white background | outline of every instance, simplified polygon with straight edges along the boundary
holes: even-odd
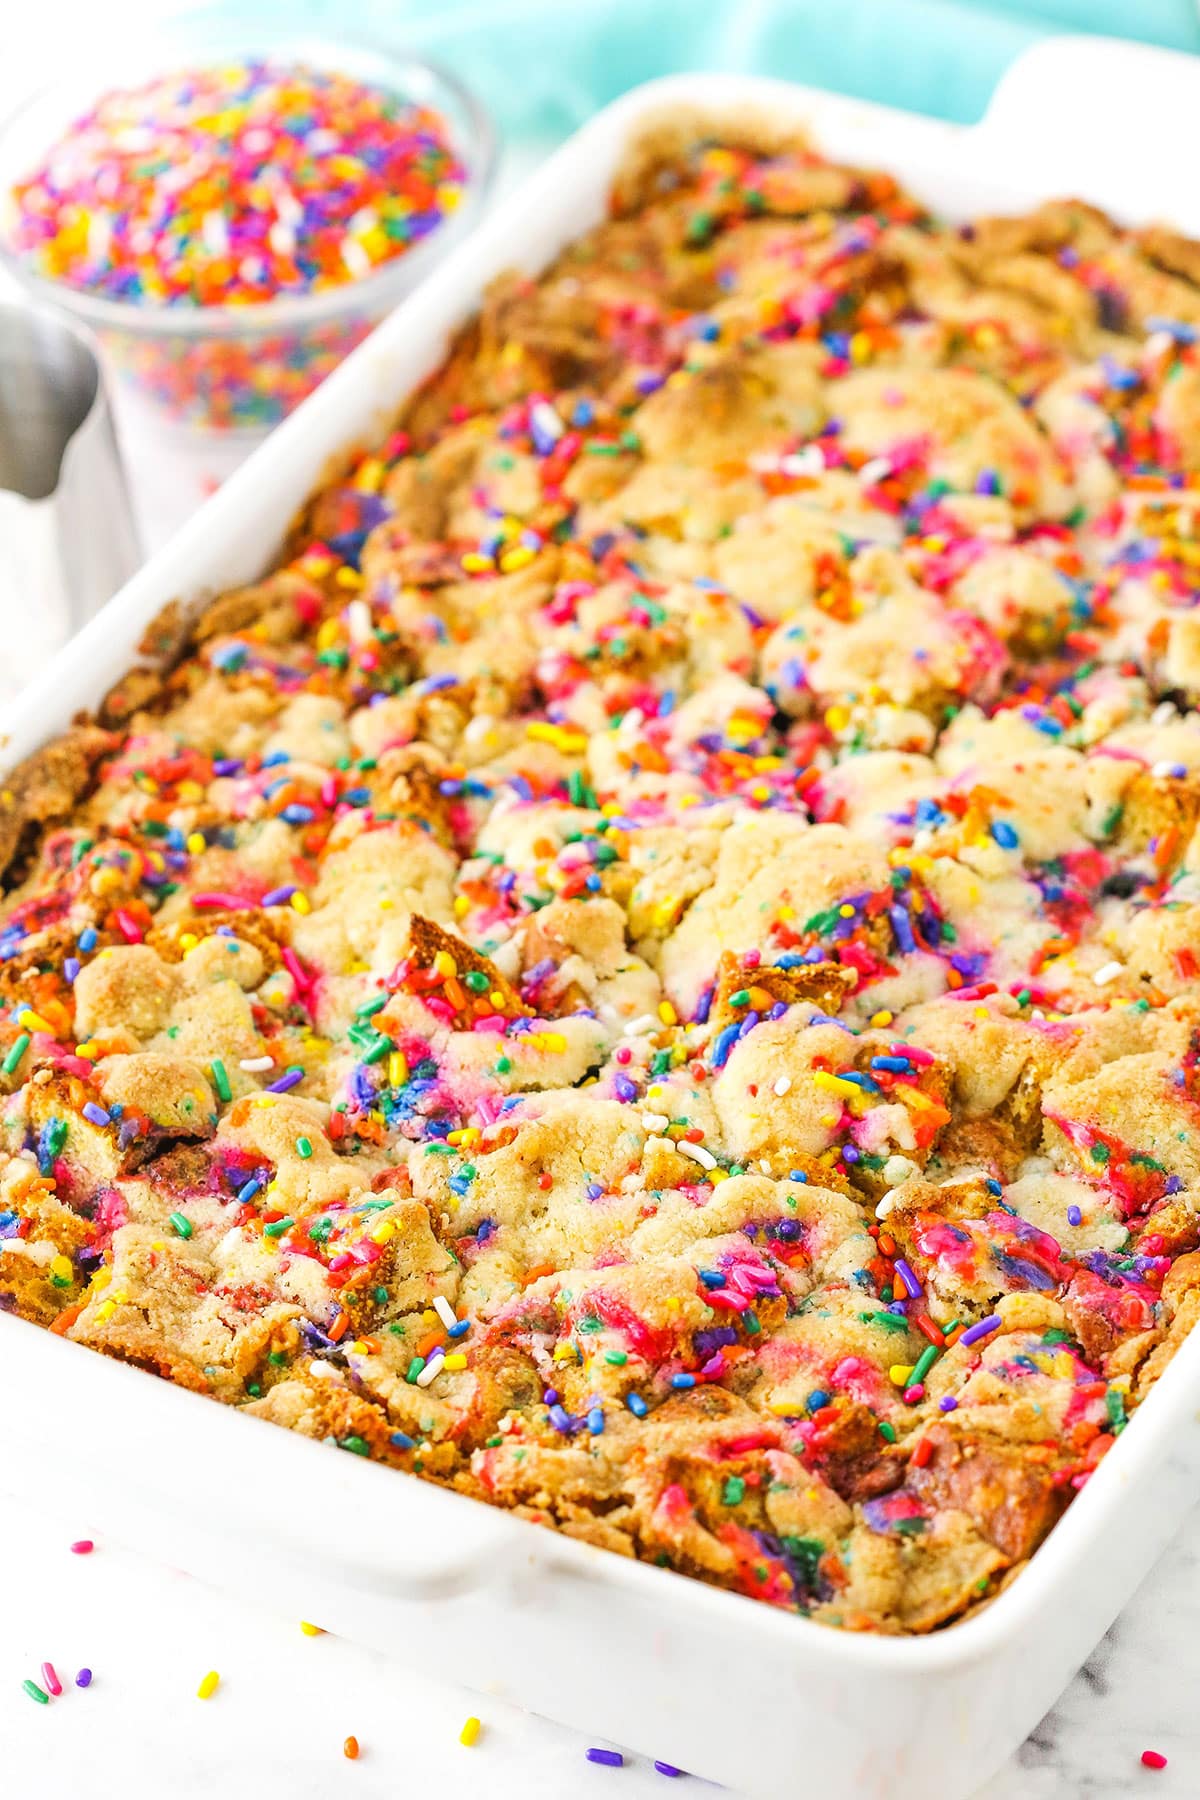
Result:
[[[715,1791],[696,1781],[669,1783],[643,1758],[629,1757],[623,1770],[588,1765],[585,1739],[455,1686],[452,1669],[423,1675],[329,1636],[304,1636],[296,1619],[259,1611],[107,1542],[88,1557],[72,1556],[68,1544],[91,1531],[64,1493],[49,1495],[35,1513],[5,1494],[0,1403],[0,1795],[51,1800],[202,1800],[256,1800],[454,1796],[456,1800],[571,1800],[577,1795],[633,1800]],[[1194,1693],[1195,1645],[1200,1637],[1200,1512],[1095,1656],[1016,1760],[981,1792],[980,1800],[1090,1800],[1144,1793],[1154,1800],[1192,1800],[1200,1791],[1200,1737]],[[0,0],[0,104],[55,67],[59,45],[101,32],[109,48],[156,11],[155,0],[107,0],[101,8],[71,0]],[[196,476],[130,442],[148,537],[157,538]],[[36,1706],[20,1689],[46,1658],[55,1664],[67,1690],[47,1707]],[[460,1747],[457,1733],[470,1712],[485,1721],[478,1745]],[[221,1672],[221,1687],[208,1703],[195,1698],[198,1681],[209,1668]],[[1145,1746],[1169,1755],[1168,1770],[1154,1774],[1138,1765]],[[340,1749],[348,1733],[358,1736],[363,1754],[351,1764]],[[95,1673],[88,1691],[74,1689],[73,1673],[86,1663]],[[930,1800],[939,1791],[936,1744],[929,1747]]]

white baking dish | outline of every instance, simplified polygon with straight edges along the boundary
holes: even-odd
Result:
[[[638,1565],[244,1417],[6,1316],[0,1318],[0,1456],[5,1481],[27,1494],[70,1491],[77,1518],[198,1573],[589,1731],[772,1800],[804,1791],[831,1800],[961,1800],[1011,1752],[1051,1704],[1174,1532],[1200,1474],[1200,1333],[1195,1334],[1026,1572],[987,1612],[926,1640],[889,1640],[838,1633],[649,1566]],[[1072,190],[1130,217],[1152,211],[1200,231],[1187,142],[1200,93],[1200,62],[1123,44],[1060,39],[1038,47],[1010,70],[982,124],[966,130],[776,82],[687,76],[651,84],[608,108],[555,156],[408,301],[64,651],[24,697],[11,723],[10,764],[96,701],[129,664],[146,623],[171,599],[190,601],[257,575],[269,562],[297,505],[346,445],[369,437],[441,353],[449,330],[472,311],[488,278],[515,262],[533,270],[601,213],[612,173],[639,120],[671,103],[758,108],[811,123],[816,140],[833,155],[885,165],[946,214],[1022,206]]]

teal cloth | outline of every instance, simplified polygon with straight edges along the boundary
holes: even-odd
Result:
[[[420,51],[450,65],[486,99],[510,147],[541,152],[569,133],[599,106],[642,80],[674,71],[712,70],[769,73],[965,123],[979,118],[1000,75],[1023,48],[1064,30],[1122,36],[1181,50],[1200,51],[1200,13],[1194,0],[878,0],[269,0],[247,10],[243,1],[237,12],[263,11],[311,24],[331,36],[363,34]]]

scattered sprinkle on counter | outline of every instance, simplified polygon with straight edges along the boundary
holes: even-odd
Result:
[[[360,1755],[360,1745],[356,1736],[350,1735],[345,1738],[342,1748],[344,1757],[349,1760],[357,1760]]]
[[[600,1747],[588,1747],[585,1753],[586,1759],[595,1764],[611,1767],[621,1767],[624,1763],[624,1758],[621,1752]]]
[[[470,1716],[463,1725],[459,1737],[460,1743],[468,1748],[475,1745],[479,1739],[482,1727],[478,1717]]]
[[[45,1690],[30,1678],[26,1678],[22,1684],[25,1693],[39,1705],[48,1705],[50,1696]]]
[[[88,1667],[84,1666],[77,1671],[74,1680],[77,1687],[83,1689],[90,1687],[93,1679],[93,1671]]]
[[[1166,1767],[1168,1760],[1166,1756],[1159,1752],[1148,1748],[1142,1752],[1140,1760],[1143,1766],[1153,1770],[1160,1770]]]
[[[86,1555],[92,1553],[95,1547],[93,1540],[87,1538],[73,1541],[69,1548],[74,1555]]]
[[[211,1698],[218,1688],[220,1681],[220,1674],[215,1671],[209,1671],[202,1678],[197,1689],[197,1697],[205,1701]]]

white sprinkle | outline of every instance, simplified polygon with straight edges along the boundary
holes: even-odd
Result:
[[[438,1294],[433,1298],[432,1305],[434,1310],[443,1324],[448,1330],[454,1327],[458,1322],[457,1316],[453,1308],[443,1295]]]
[[[539,401],[529,410],[530,425],[546,438],[556,441],[562,436],[565,428],[556,410],[547,401]]]
[[[428,1387],[441,1371],[445,1353],[435,1352],[417,1376],[416,1385],[423,1388]]]
[[[644,1128],[650,1133],[660,1133],[666,1129],[670,1122],[667,1114],[649,1112],[642,1115],[641,1122]]]
[[[1096,986],[1105,986],[1120,976],[1124,971],[1123,965],[1116,961],[1111,961],[1096,971],[1092,977]]]
[[[812,444],[799,451],[785,454],[779,460],[779,471],[787,477],[824,474],[825,468],[825,460],[821,446]]]
[[[787,1076],[780,1076],[774,1084],[773,1091],[777,1097],[782,1097],[788,1093],[791,1088],[792,1084],[791,1078]]]
[[[629,1036],[641,1036],[659,1029],[661,1022],[658,1018],[650,1014],[644,1014],[631,1021],[625,1026],[624,1035]]]
[[[864,485],[874,485],[890,476],[893,472],[892,465],[889,459],[885,457],[877,457],[870,460],[862,466],[859,472],[860,478]]]
[[[268,242],[275,255],[287,257],[294,255],[296,248],[296,236],[294,228],[290,223],[277,218],[268,229]],[[349,263],[346,253],[349,243],[344,241],[342,248],[343,259]],[[365,254],[360,247],[355,245],[359,255],[365,258]]]
[[[679,1140],[674,1144],[677,1151],[694,1161],[707,1170],[717,1168],[717,1159],[704,1146],[692,1143],[685,1140]]]
[[[355,599],[350,602],[346,610],[349,634],[353,643],[360,645],[368,643],[373,637],[373,626],[370,608],[363,599]]]
[[[353,279],[364,279],[371,271],[372,265],[369,253],[354,239],[346,236],[341,243],[341,258],[347,269]],[[269,235],[274,248],[274,235],[279,226],[273,226]]]
[[[899,1195],[895,1190],[884,1195],[875,1208],[875,1217],[881,1220],[886,1218],[898,1203]]]
[[[308,1372],[311,1376],[337,1382],[342,1380],[341,1370],[337,1366],[323,1360],[315,1360],[310,1363]]]
[[[241,1059],[238,1066],[243,1071],[249,1073],[262,1073],[274,1068],[274,1060],[270,1055],[258,1057]]]
[[[1170,701],[1163,701],[1155,709],[1151,716],[1151,723],[1156,726],[1162,726],[1173,722],[1177,715],[1175,705]]]
[[[213,257],[225,257],[229,250],[229,241],[226,220],[221,212],[213,210],[203,216],[201,227],[201,235],[206,248]]]
[[[1154,357],[1171,351],[1174,345],[1174,340],[1169,332],[1157,330],[1149,335],[1145,340],[1143,348],[1147,355]]]

